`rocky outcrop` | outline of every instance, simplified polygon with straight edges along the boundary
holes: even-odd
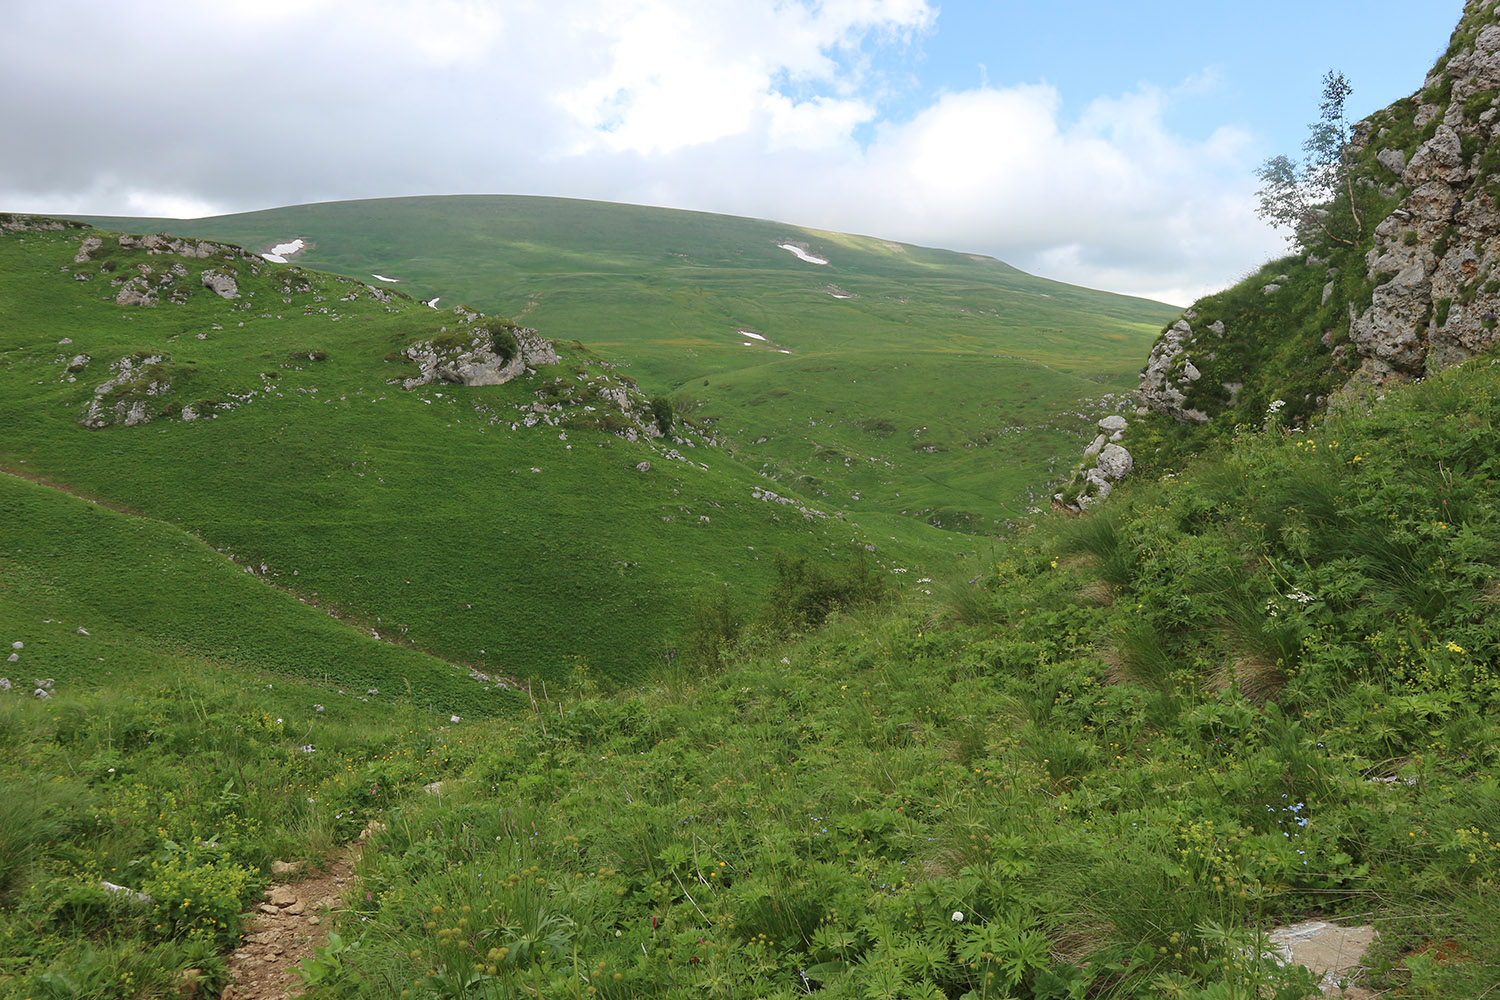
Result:
[[[501,385],[525,373],[529,367],[546,364],[557,364],[559,359],[550,342],[536,335],[534,330],[496,326],[478,325],[448,337],[414,343],[403,351],[402,356],[420,366],[420,374],[402,381],[403,388],[410,389],[440,381],[468,386]]]
[[[171,383],[165,367],[166,357],[159,355],[134,355],[121,358],[109,366],[113,376],[98,386],[86,407],[81,424],[92,429],[99,429],[118,423],[130,428],[148,422],[160,412],[153,404],[155,399],[170,391]]]
[[[1114,483],[1129,475],[1135,464],[1128,450],[1118,443],[1123,437],[1128,425],[1124,417],[1113,415],[1100,419],[1097,424],[1100,432],[1084,453],[1083,461],[1063,490],[1054,495],[1054,505],[1068,510],[1081,511],[1108,497],[1112,491]]]
[[[239,247],[206,241],[179,238],[161,234],[151,234],[142,236],[128,235],[120,235],[118,242],[121,247],[127,249],[140,249],[152,254],[171,254],[192,258],[207,258],[222,253],[240,256],[246,255]]]
[[[227,299],[234,299],[239,298],[239,291],[236,277],[234,273],[226,269],[215,268],[203,271],[200,279],[203,286],[211,290],[222,298]]]
[[[1429,75],[1415,115],[1417,126],[1431,130],[1405,163],[1400,150],[1380,150],[1377,162],[1398,174],[1406,194],[1398,208],[1376,226],[1374,245],[1365,256],[1368,277],[1378,282],[1369,305],[1352,318],[1349,338],[1361,357],[1360,379],[1374,382],[1417,377],[1491,349],[1500,338],[1495,317],[1500,313],[1500,190],[1490,173],[1491,148],[1500,143],[1500,25],[1495,22],[1495,3],[1470,3],[1454,38],[1473,37]]]
[[[0,213],[0,232],[47,231],[59,231],[71,229],[84,230],[92,228],[85,224],[69,220],[62,220],[44,217],[4,213]]]
[[[1186,406],[1187,388],[1201,377],[1200,371],[1192,364],[1189,350],[1197,341],[1189,320],[1197,317],[1190,311],[1165,331],[1153,347],[1141,376],[1137,395],[1139,406],[1162,413],[1182,423],[1205,423],[1210,417],[1199,409]]]

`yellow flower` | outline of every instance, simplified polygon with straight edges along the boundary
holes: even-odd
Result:
[[[1463,653],[1466,651],[1459,645],[1451,640],[1446,643],[1446,648],[1450,651],[1456,653]]]

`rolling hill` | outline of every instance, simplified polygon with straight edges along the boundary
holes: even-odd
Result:
[[[94,224],[131,231],[155,230],[226,240],[260,251],[302,240],[301,264],[392,287],[443,305],[461,302],[526,323],[552,339],[573,340],[621,365],[651,393],[667,393],[743,458],[775,479],[852,515],[893,512],[956,530],[989,531],[1033,504],[1059,453],[1070,453],[1097,418],[1118,408],[1108,401],[1080,407],[1080,402],[1129,391],[1149,343],[1177,310],[1159,303],[1084,289],[1028,275],[995,259],[753,219],[555,198],[455,196],[328,203],[197,220],[89,218]]]

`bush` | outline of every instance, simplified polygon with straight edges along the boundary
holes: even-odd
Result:
[[[795,628],[819,625],[839,609],[878,603],[889,595],[888,585],[863,554],[852,563],[830,565],[816,562],[804,556],[792,557],[778,551],[775,560],[776,579],[769,591],[765,614],[767,620]]]
[[[157,924],[163,936],[207,940],[226,948],[234,944],[237,939],[239,914],[255,899],[264,882],[257,870],[234,864],[199,864],[183,853],[173,851],[163,860],[153,862],[146,892],[155,899]]]
[[[518,341],[512,328],[505,326],[496,326],[489,330],[492,351],[507,363],[514,359],[520,350]]]
[[[669,399],[663,396],[656,396],[651,399],[650,406],[655,424],[664,436],[669,435],[671,430],[675,415],[673,404]]]
[[[686,646],[689,665],[701,670],[714,669],[723,664],[733,651],[739,637],[742,623],[734,609],[726,587],[721,586],[715,592],[695,598]]]

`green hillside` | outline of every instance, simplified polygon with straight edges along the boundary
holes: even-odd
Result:
[[[771,484],[678,420],[671,439],[637,435],[647,404],[621,373],[588,352],[565,347],[557,360],[504,385],[401,387],[420,370],[399,352],[434,338],[471,339],[491,321],[427,309],[397,293],[258,259],[227,246],[154,249],[82,229],[20,229],[0,236],[0,427],[0,467],[46,481],[190,532],[283,591],[317,603],[387,640],[414,646],[497,677],[558,679],[582,666],[617,680],[640,676],[679,645],[696,596],[729,584],[736,604],[750,606],[773,580],[775,553],[837,559],[866,555],[884,569],[905,568],[973,549],[973,540],[875,510],[860,522],[763,488]],[[237,298],[223,298],[203,283],[202,274],[236,274]],[[634,400],[630,416],[610,399]],[[27,539],[24,519],[7,528]]]
[[[665,673],[630,691],[602,693],[585,678],[489,720],[439,724],[377,699],[365,703],[170,651],[105,684],[58,681],[46,699],[0,691],[0,994],[21,997],[184,996],[183,968],[218,990],[243,909],[255,903],[272,858],[313,858],[376,817],[383,822],[327,948],[304,964],[314,998],[745,996],[1294,999],[1317,995],[1312,975],[1269,958],[1268,929],[1310,919],[1375,925],[1380,940],[1348,975],[1392,998],[1474,998],[1494,990],[1499,957],[1500,765],[1500,474],[1490,442],[1500,417],[1500,367],[1483,358],[1296,434],[1243,432],[1227,451],[1158,482],[1130,482],[1085,518],[1047,517],[967,578],[940,581],[932,598],[843,617],[803,640],[746,639],[733,661],[707,675]],[[13,673],[43,656],[114,656],[122,634],[157,635],[150,621],[73,639],[100,586],[63,535],[6,560],[6,628],[25,641]],[[7,480],[28,519],[95,519],[101,578],[168,546],[124,517]],[[274,628],[245,666],[277,662],[276,644],[303,640]],[[147,903],[109,895],[102,880],[151,895]]]
[[[135,231],[156,229],[231,241],[260,251],[301,238],[310,246],[296,261],[371,282],[380,274],[417,298],[464,303],[532,325],[553,339],[577,340],[607,359],[623,363],[649,392],[671,392],[680,407],[705,421],[748,461],[840,510],[905,514],[953,529],[987,531],[1031,505],[1057,454],[1068,451],[1112,405],[1079,406],[1079,400],[1128,391],[1151,340],[1176,310],[1158,303],[1074,287],[1025,274],[994,259],[758,220],[555,198],[464,196],[388,199],[300,206],[201,220],[91,219],[99,225]],[[810,263],[783,245],[827,263]]]

